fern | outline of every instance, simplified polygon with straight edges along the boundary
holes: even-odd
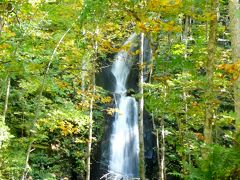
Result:
[[[173,171],[175,172],[171,172],[167,174],[177,177],[183,178],[184,177],[182,173],[177,172]]]

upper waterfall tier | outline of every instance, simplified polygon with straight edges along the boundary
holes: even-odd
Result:
[[[133,63],[128,51],[121,50],[117,55],[114,62],[113,63],[111,71],[113,74],[116,80],[115,93],[121,94],[125,94],[127,90],[126,85],[127,80],[130,70],[131,67]],[[123,44],[126,45],[133,42],[133,39],[137,36],[134,34],[128,38],[128,40]]]

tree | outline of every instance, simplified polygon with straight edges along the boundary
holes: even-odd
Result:
[[[141,95],[141,97],[139,103],[139,145],[140,149],[139,156],[139,170],[140,178],[144,180],[145,180],[145,166],[144,143],[144,130],[143,123],[144,101],[143,92],[144,75],[143,70],[144,72],[144,61],[143,56],[144,48],[144,33],[141,33],[140,36],[141,41],[140,42],[140,48],[139,65],[140,70],[139,79],[139,92]]]
[[[204,141],[207,145],[212,143],[212,128],[214,112],[213,104],[214,96],[214,83],[213,81],[214,71],[216,60],[216,50],[217,30],[217,16],[218,0],[211,0],[210,5],[211,3],[211,11],[210,30],[209,34],[208,51],[208,59],[206,65],[206,87],[208,87],[206,90],[206,110],[204,126]]]
[[[232,53],[232,57],[233,63],[239,63],[240,59],[240,22],[239,13],[240,5],[238,0],[229,0],[229,9],[230,19],[231,39]],[[240,131],[240,79],[239,77],[235,80],[234,85],[234,99],[235,105],[234,103],[235,108],[236,116],[237,114],[236,121],[236,130],[239,135]]]
[[[87,171],[86,180],[90,180],[91,166],[91,156],[92,148],[93,130],[93,114],[94,98],[96,91],[95,74],[96,72],[94,71],[92,73],[92,92],[91,96],[92,96],[90,100],[90,107],[89,112],[90,110],[89,121],[89,136],[88,141],[87,158]],[[93,61],[91,62],[93,71],[94,69],[95,69],[96,60],[97,60],[98,47],[98,43],[99,42],[95,41],[94,46],[94,54]],[[99,31],[98,27],[97,26],[95,34],[95,38],[97,38]]]

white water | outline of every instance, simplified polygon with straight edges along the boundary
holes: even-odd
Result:
[[[115,114],[115,119],[113,123],[113,127],[110,139],[110,156],[109,171],[119,175],[120,177],[125,179],[133,177],[138,177],[138,161],[139,145],[138,122],[138,114],[137,103],[135,99],[126,95],[127,90],[126,83],[130,70],[132,64],[131,59],[127,51],[122,51],[117,54],[111,70],[116,79],[115,94],[115,100],[117,111]],[[132,35],[124,44],[130,43],[134,39],[135,35]]]

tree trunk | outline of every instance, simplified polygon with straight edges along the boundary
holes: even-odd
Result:
[[[166,175],[165,170],[166,169],[165,166],[165,148],[166,150],[165,145],[166,147],[165,140],[165,130],[164,123],[164,119],[162,116],[160,123],[161,121],[161,137],[162,141],[161,146],[161,178],[159,179],[164,180],[166,179]]]
[[[185,144],[184,143],[184,138],[186,134],[186,129],[184,128],[184,124],[181,119],[182,118],[178,117],[179,121],[178,119],[179,136],[179,140],[181,145]],[[187,94],[188,94],[185,88],[183,88],[183,94],[184,110],[184,122],[188,122],[188,107]],[[185,151],[181,151],[180,156],[181,156],[182,166],[182,171],[183,175],[186,175],[187,173],[187,166],[186,168],[187,160],[187,153],[186,155]]]
[[[183,37],[182,39],[185,45],[184,56],[185,59],[187,59],[188,53],[187,51],[188,47],[188,39],[189,27],[189,23],[190,17],[187,15],[186,14],[184,26]]]
[[[183,35],[183,37],[182,41],[184,42],[185,46],[184,55],[184,59],[187,60],[188,58],[188,45],[189,35],[191,31],[191,17],[188,15],[184,15],[186,16],[185,19]],[[179,134],[179,138],[180,144],[184,144],[184,132],[183,125],[182,121],[180,117],[177,118],[177,119]],[[187,113],[188,109],[187,98],[187,93],[185,89],[186,88],[183,88],[183,92],[184,108],[184,112],[185,118],[184,116],[185,122],[188,122],[188,117]],[[186,153],[183,151],[180,152],[180,153],[182,164],[182,171],[183,175],[186,175],[187,171],[186,166]],[[184,69],[184,65],[182,63],[183,67]]]
[[[34,132],[36,128],[36,124],[38,120],[40,108],[40,101],[42,97],[43,91],[45,86],[46,80],[48,76],[50,69],[50,67],[52,63],[57,52],[58,48],[63,41],[65,37],[71,29],[72,27],[66,31],[58,42],[54,50],[46,68],[46,70],[44,74],[43,79],[41,83],[40,90],[35,103],[36,103],[35,108],[34,117],[32,125],[31,132]],[[22,173],[22,177],[21,180],[25,180],[27,177],[27,176],[29,169],[29,159],[32,147],[33,142],[34,144],[33,133],[31,133],[30,136],[31,138],[29,143],[28,148],[26,155],[25,165]]]
[[[161,132],[161,167],[160,165],[161,174],[160,179],[162,180],[166,180],[166,174],[165,159],[166,144],[165,141],[165,129],[164,122],[164,118],[163,116],[160,120]],[[164,88],[163,93],[164,91],[164,103],[166,103],[167,93],[167,87],[165,84]]]
[[[141,33],[140,51],[139,62],[140,73],[139,80],[139,90],[141,97],[139,101],[139,146],[140,150],[139,155],[139,168],[140,178],[141,180],[145,180],[145,165],[144,148],[144,138],[143,121],[144,101],[143,92],[144,74],[143,70],[144,71],[143,53],[144,49],[144,33]]]
[[[93,91],[92,96],[90,102],[90,106],[89,123],[89,134],[88,141],[87,158],[87,169],[86,180],[90,180],[91,164],[91,153],[92,141],[92,137],[93,115],[93,105],[94,101],[95,87],[95,75],[93,75]]]
[[[90,180],[91,168],[91,154],[92,140],[93,118],[93,109],[94,97],[96,89],[95,76],[95,62],[92,62],[93,71],[92,78],[92,96],[90,102],[90,109],[89,126],[89,134],[88,141],[87,158],[87,169],[86,180]],[[97,58],[98,48],[98,44],[96,40],[95,45],[95,56],[93,61],[95,61]],[[98,27],[96,30],[96,36],[98,33]]]
[[[8,109],[8,103],[10,91],[11,80],[10,77],[7,77],[6,93],[4,107],[3,116],[2,120],[5,125],[6,114]]]
[[[209,35],[208,30],[209,32],[209,23],[210,22],[206,21],[205,28],[205,40],[208,41]],[[210,0],[206,0],[206,1],[205,5],[207,10],[208,10],[208,1]]]
[[[230,24],[232,39],[231,38],[232,54],[232,59],[234,63],[238,63],[236,62],[240,61],[240,19],[237,13],[239,12],[240,8],[240,4],[238,0],[230,0],[229,3],[230,21],[231,22]],[[236,123],[236,128],[237,134],[240,134],[240,77],[238,77],[236,81],[234,83],[234,93],[235,107],[235,111],[237,115]]]
[[[30,167],[29,166],[29,162],[30,154],[32,150],[32,147],[33,141],[30,141],[30,144],[29,144],[26,156],[25,165],[24,170],[22,175],[21,180],[25,180],[27,177],[27,175],[29,171]]]
[[[209,34],[208,51],[208,58],[206,66],[206,87],[208,87],[206,90],[206,108],[205,113],[204,132],[204,141],[207,145],[212,143],[212,126],[214,109],[213,106],[213,102],[214,98],[213,93],[213,78],[214,68],[216,57],[216,49],[217,29],[217,16],[218,0],[211,0],[211,6],[212,18],[210,21],[210,30]]]
[[[152,112],[152,116],[153,128],[156,138],[156,149],[157,147],[156,151],[157,155],[158,169],[158,177],[160,180],[161,176],[161,160],[160,156],[161,156],[160,152],[160,148],[159,141],[160,141],[159,136],[159,132],[157,128],[156,129],[156,125],[154,119],[154,115]]]

